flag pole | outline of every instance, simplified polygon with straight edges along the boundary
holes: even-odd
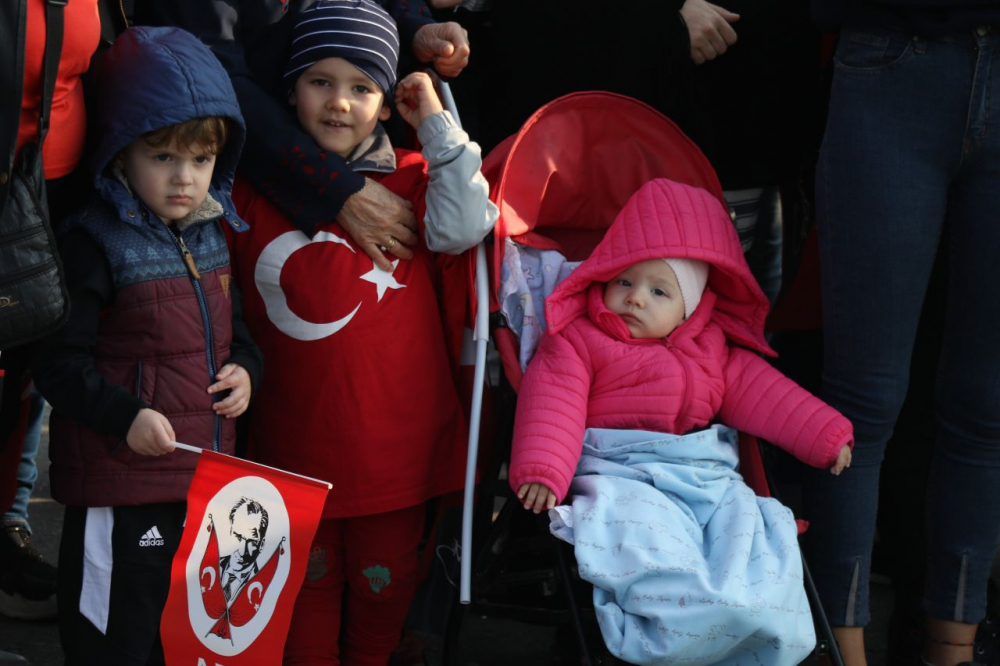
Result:
[[[309,481],[326,485],[328,489],[332,489],[332,484],[324,480],[300,474],[279,468],[262,464],[254,461],[246,460],[246,462],[278,472],[303,479]],[[173,441],[172,444],[178,449],[198,454],[200,454],[207,450],[184,443]],[[217,455],[238,460],[244,460],[237,457],[215,451]]]
[[[201,454],[204,449],[187,444],[174,441],[175,442],[171,442],[176,448],[197,454]]]

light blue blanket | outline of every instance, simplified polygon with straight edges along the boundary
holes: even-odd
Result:
[[[594,585],[594,604],[604,640],[613,655],[634,664],[708,664],[780,666],[798,664],[813,650],[815,638],[809,605],[805,595],[796,526],[791,511],[773,499],[759,498],[744,483],[736,470],[738,459],[735,430],[722,426],[682,436],[640,431],[590,429],[586,431],[582,456],[571,489],[573,504],[550,510],[552,533],[574,545],[580,576]]]

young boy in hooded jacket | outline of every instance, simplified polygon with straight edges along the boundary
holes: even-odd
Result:
[[[262,358],[241,320],[239,295],[232,283],[223,225],[239,233],[247,227],[235,213],[230,193],[244,135],[243,120],[229,78],[210,51],[189,33],[173,28],[135,28],[121,35],[107,54],[99,79],[97,148],[93,160],[96,196],[68,219],[61,230],[60,248],[69,286],[71,313],[67,326],[44,343],[34,370],[36,385],[52,406],[50,451],[52,496],[67,506],[61,543],[58,589],[61,639],[68,663],[144,664],[163,660],[158,625],[169,586],[171,562],[182,534],[188,489],[198,456],[174,450],[175,441],[233,454],[236,417],[244,411],[262,371]]]

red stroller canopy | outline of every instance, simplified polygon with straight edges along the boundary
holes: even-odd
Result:
[[[501,211],[496,227],[494,271],[498,271],[506,237],[512,237],[518,243],[543,249],[557,249],[572,262],[586,258],[632,194],[652,178],[667,178],[706,189],[725,204],[716,174],[697,146],[670,120],[652,108],[632,98],[606,92],[583,92],[567,95],[542,107],[527,120],[519,132],[499,145],[484,159],[483,172],[491,184],[491,197]]]

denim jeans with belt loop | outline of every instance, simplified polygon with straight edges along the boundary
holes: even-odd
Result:
[[[837,48],[827,129],[817,171],[816,186],[823,283],[824,359],[822,397],[853,421],[856,437],[853,465],[838,478],[818,469],[806,485],[805,512],[812,525],[806,536],[814,575],[832,626],[864,626],[869,622],[868,587],[881,461],[907,391],[909,366],[921,308],[940,239],[949,234],[950,284],[944,318],[944,346],[937,370],[936,442],[927,494],[928,556],[924,608],[934,618],[975,624],[984,617],[989,568],[1000,540],[1000,34],[982,28],[944,37],[923,37],[891,29],[844,29]]]

